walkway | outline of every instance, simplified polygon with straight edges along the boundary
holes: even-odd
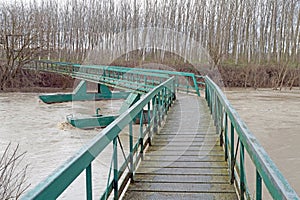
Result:
[[[179,95],[169,114],[165,124],[159,134],[155,135],[152,144],[148,149],[143,160],[136,172],[134,178],[135,182],[131,183],[123,199],[237,199],[234,186],[229,183],[229,177],[227,169],[227,164],[224,160],[224,151],[219,145],[219,139],[214,126],[205,100],[196,96],[184,95]]]

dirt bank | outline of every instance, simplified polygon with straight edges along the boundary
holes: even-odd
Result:
[[[72,91],[73,87],[73,84],[74,80],[70,77],[53,73],[39,72],[24,69],[19,72],[16,76],[16,77],[10,80],[6,83],[6,87],[1,91],[0,89],[0,92],[49,92]]]
[[[155,67],[158,69],[163,69],[187,72],[191,72],[197,74],[210,76],[217,84],[221,83],[226,87],[241,87],[264,88],[280,89],[285,87],[291,89],[294,87],[300,87],[300,68],[277,64],[236,66],[230,65],[221,65],[212,69],[204,67],[200,70],[195,69],[192,64],[186,63],[179,59],[166,59],[162,62],[158,60],[149,62],[145,61],[143,62],[135,60],[126,61],[122,59],[119,59],[110,64],[115,66],[138,67],[151,67],[150,63],[159,63]],[[75,81],[70,77],[53,73],[37,72],[30,70],[21,70],[21,72],[12,80],[6,84],[6,88],[1,92],[48,92],[71,91]],[[166,68],[162,66],[169,66]]]
[[[292,67],[285,65],[279,64],[274,65],[264,65],[232,66],[219,66],[218,69],[222,77],[223,82],[226,87],[244,87],[263,88],[267,88],[280,89],[286,87],[291,89],[294,87],[300,87],[300,68]]]
[[[130,59],[129,61],[122,57],[114,61],[111,65],[119,66],[118,65],[129,67],[142,67],[150,63],[158,63],[167,66],[167,70],[172,70],[186,72],[190,72],[194,73],[198,75],[207,75],[211,77],[216,83],[222,83],[226,87],[244,87],[263,88],[267,88],[280,89],[284,87],[292,89],[294,87],[300,87],[300,66],[292,66],[288,64],[271,64],[259,65],[255,64],[233,65],[235,64],[229,65],[221,64],[215,67],[211,67],[200,64],[197,69],[191,64],[183,61],[183,59],[176,55],[166,54],[165,59],[162,61],[158,59],[153,59],[153,55],[150,60],[149,58],[142,62],[137,56]],[[155,67],[159,67],[159,65]]]

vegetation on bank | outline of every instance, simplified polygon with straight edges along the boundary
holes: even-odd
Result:
[[[54,87],[58,83],[63,87],[69,87],[69,78],[39,73],[33,76],[21,68],[32,60],[42,58],[61,61],[69,61],[79,63],[85,62],[90,52],[101,52],[109,62],[132,67],[145,63],[153,62],[166,64],[180,71],[194,71],[189,63],[193,58],[193,52],[199,58],[205,54],[209,59],[205,57],[204,62],[208,65],[199,72],[213,76],[219,72],[225,86],[244,87],[271,87],[275,88],[299,86],[300,40],[300,3],[295,0],[270,0],[262,1],[258,0],[230,1],[194,1],[178,0],[156,1],[144,0],[140,1],[134,0],[117,1],[111,0],[106,1],[88,0],[41,0],[37,2],[33,0],[19,0],[12,2],[0,2],[0,91],[13,87],[28,87],[45,86]],[[183,58],[172,57],[165,52],[171,52]],[[55,79],[52,85],[47,83],[50,79]],[[131,53],[139,48],[138,54]]]
[[[288,63],[276,63],[254,64],[245,63],[237,65],[233,63],[221,63],[215,66],[208,65],[204,63],[194,67],[190,62],[185,62],[183,58],[175,54],[169,52],[165,52],[164,59],[159,58],[161,57],[149,53],[144,61],[141,57],[139,51],[130,52],[129,56],[124,55],[110,64],[130,67],[145,67],[170,70],[190,72],[200,75],[208,75],[213,78],[216,82],[225,86],[226,87],[242,87],[265,88],[279,89],[286,88],[291,89],[294,87],[300,87],[300,67],[297,63],[293,65]],[[153,65],[158,64],[157,67]]]
[[[288,65],[284,64],[276,64],[272,65],[249,65],[245,67],[224,65],[218,67],[224,83],[225,87],[242,87],[265,88],[269,88],[281,90],[283,88],[287,88],[291,90],[294,87],[300,87],[300,68],[289,67]]]
[[[225,64],[220,64],[214,67],[208,65],[204,65],[197,68],[179,56],[171,53],[165,53],[165,56],[163,60],[159,57],[148,55],[144,61],[139,56],[137,52],[133,52],[128,56],[124,55],[113,61],[110,65],[115,66],[122,66],[134,68],[140,67],[154,69],[172,70],[176,71],[191,72],[200,75],[208,75],[222,86],[229,87],[241,87],[264,88],[269,88],[281,90],[283,88],[291,89],[294,87],[300,87],[300,68],[286,64],[270,64],[260,65],[248,64],[244,66],[243,65]],[[2,91],[44,92],[71,91],[74,86],[74,80],[68,76],[45,72],[40,72],[31,70],[21,69],[15,76],[14,78],[7,81]]]
[[[73,82],[74,82],[72,78],[67,76],[51,73],[40,72],[31,70],[27,70],[21,68],[12,74],[8,75],[9,72],[6,72],[6,74],[1,74],[2,81],[0,87],[0,92],[49,92],[66,91],[64,90],[70,91],[69,88],[73,88]],[[0,68],[4,66],[0,62]],[[6,77],[6,80],[3,79]]]

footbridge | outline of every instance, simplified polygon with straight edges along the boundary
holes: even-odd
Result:
[[[56,199],[68,188],[77,177],[84,172],[85,178],[85,183],[82,187],[87,200],[96,199],[219,199],[264,199],[268,197],[275,199],[300,199],[235,110],[231,105],[219,87],[208,76],[202,77],[192,73],[113,66],[86,66],[77,64],[48,61],[37,61],[25,67],[29,69],[64,74],[82,80],[73,93],[68,96],[58,95],[50,97],[44,96],[44,100],[52,103],[73,100],[84,100],[118,98],[126,99],[128,106],[105,127],[100,133],[37,186],[22,197],[22,199]],[[102,193],[95,192],[95,178],[93,172],[95,159],[101,157],[101,153],[107,148],[112,148],[112,158],[108,172],[108,179],[96,181],[106,183]],[[98,84],[98,91],[92,95],[86,93],[85,82],[93,82]],[[125,148],[120,136],[124,131],[128,132],[128,147]],[[247,166],[250,162],[254,167],[254,173]],[[249,176],[255,176],[254,181],[250,182]],[[117,88],[120,90],[112,92],[110,88]],[[254,190],[250,191],[250,185]]]

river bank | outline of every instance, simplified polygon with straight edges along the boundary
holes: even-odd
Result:
[[[0,92],[1,93],[12,93],[10,92],[17,93],[56,93],[60,92],[64,93],[68,93],[73,91],[73,88],[60,88],[42,87],[21,87],[19,88],[6,88],[5,90],[1,91]]]
[[[166,53],[163,61],[153,55],[144,61],[143,61],[136,55],[132,55],[133,57],[128,61],[124,56],[111,63],[112,66],[141,67],[156,67],[156,69],[161,69],[178,71],[183,72],[190,72],[195,74],[204,76],[207,75],[212,78],[215,82],[221,86],[230,87],[251,88],[269,88],[278,89],[287,88],[292,89],[295,87],[300,87],[300,68],[297,64],[281,63],[256,64],[244,63],[237,64],[225,62],[213,67],[207,63],[198,64],[196,62],[194,67],[190,62],[185,62],[182,58],[177,55],[170,55]]]
[[[191,64],[180,61],[175,62],[175,61],[166,60],[161,62],[161,64],[155,64],[158,69],[172,70],[177,71],[194,73],[198,75],[209,75],[217,84],[221,84],[220,86],[228,87],[249,88],[271,88],[276,90],[280,90],[284,88],[287,88],[291,90],[294,88],[300,87],[300,67],[293,67],[281,64],[255,65],[240,66],[236,65],[220,65],[212,69],[205,67],[196,70]],[[37,72],[30,70],[22,69],[16,76],[15,78],[9,80],[5,85],[4,89],[0,91],[1,92],[57,92],[72,91],[74,84],[74,79],[68,76],[47,72]],[[110,64],[113,66],[122,66],[134,68],[137,67],[153,68],[153,61],[149,62],[145,61],[145,62],[126,61],[122,60],[117,60]],[[165,66],[169,67],[166,69],[163,67]]]
[[[17,73],[16,77],[11,79],[5,83],[5,87],[0,92],[42,92],[46,93],[61,92],[71,92],[73,89],[74,83],[74,79],[68,76],[53,73],[41,72],[37,72],[30,70],[23,69],[18,73]]]

